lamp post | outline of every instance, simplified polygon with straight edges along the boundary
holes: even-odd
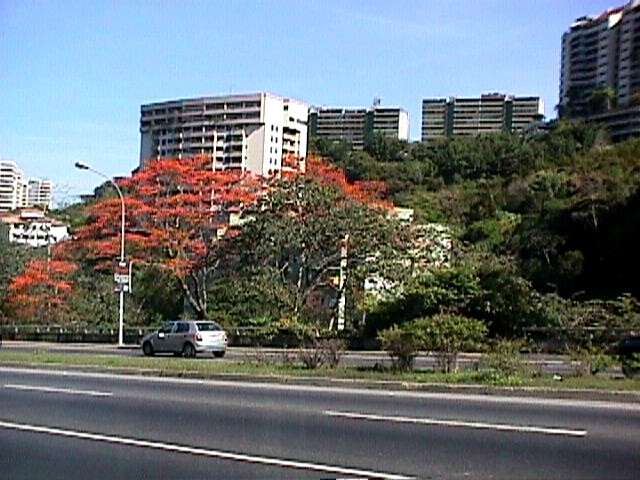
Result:
[[[124,198],[121,190],[117,184],[113,180],[113,179],[87,165],[76,161],[75,166],[77,169],[90,171],[105,179],[114,186],[121,201],[121,219],[120,266],[126,266],[125,255],[125,207]],[[124,346],[124,334],[123,330],[124,308],[124,286],[119,284],[119,321],[118,346]]]

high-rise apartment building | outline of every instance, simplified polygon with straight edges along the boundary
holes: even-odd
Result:
[[[24,174],[14,161],[0,161],[0,211],[8,211],[17,209],[26,206],[27,185]]]
[[[607,89],[612,89],[615,98],[609,103],[621,108],[628,107],[638,102],[638,98],[634,99],[634,94],[640,92],[640,57],[637,53],[640,49],[640,0],[633,0],[623,6],[610,9],[597,16],[585,16],[578,18],[562,36],[559,112],[561,117],[585,117],[602,113],[602,103],[594,99],[594,93]]]
[[[50,209],[52,207],[53,193],[53,184],[50,180],[36,179],[33,178],[28,180],[27,193],[27,206],[32,207],[38,207],[46,209]]]
[[[196,98],[148,104],[141,107],[140,130],[141,134],[140,165],[149,159],[166,158],[180,158],[199,155],[210,156],[216,169],[236,169],[266,176],[281,170],[286,159],[291,155],[303,161],[306,156],[307,139],[308,105],[303,102],[266,93],[233,95]]]
[[[9,211],[29,207],[38,207],[48,209],[52,207],[53,183],[49,180],[33,179],[27,180],[22,170],[12,161],[0,161],[0,211]]]
[[[609,87],[615,89],[617,85],[617,56],[619,40],[619,26],[622,15],[622,8],[615,8],[607,11],[597,17],[579,17],[562,36],[562,48],[560,82],[560,94],[559,111],[562,116],[581,116],[589,113],[589,104],[592,94],[598,89]]]
[[[454,97],[446,98],[424,99],[422,106],[422,141],[425,141],[452,136],[472,136],[476,135],[503,132],[520,132],[530,125],[544,116],[544,102],[538,97],[519,97],[495,93],[482,95],[478,98],[458,98]]]
[[[331,141],[346,141],[355,149],[363,149],[366,143],[372,139],[377,133],[386,137],[409,141],[409,119],[408,112],[398,107],[384,107],[376,105],[370,108],[318,107],[311,110],[309,117],[310,136]]]

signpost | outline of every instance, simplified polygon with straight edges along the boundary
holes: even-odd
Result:
[[[132,279],[131,271],[133,262],[129,262],[128,267],[128,273],[124,273],[114,272],[114,281],[116,285],[115,291],[121,293],[131,293],[132,289],[131,281]],[[127,264],[126,262],[119,262],[118,267],[126,272]]]

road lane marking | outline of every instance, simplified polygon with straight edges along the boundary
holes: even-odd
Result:
[[[327,410],[323,412],[326,416],[338,417],[361,420],[378,421],[386,421],[400,423],[406,423],[436,426],[458,427],[480,429],[525,433],[534,433],[552,435],[560,435],[576,437],[585,437],[588,432],[584,430],[523,425],[500,424],[470,421],[447,420],[427,418],[422,418],[398,416],[389,416],[348,412],[343,412]]]
[[[182,445],[123,437],[41,426],[0,421],[0,428],[37,433],[123,445],[175,452],[242,462],[313,471],[351,476],[371,478],[386,480],[411,480],[415,477],[396,474],[314,463],[269,457],[235,453],[224,451],[190,447]]]
[[[60,393],[74,395],[84,395],[98,397],[109,397],[113,395],[111,392],[96,391],[90,390],[78,390],[74,389],[39,386],[16,384],[5,384],[4,387],[10,389],[26,391],[36,391],[48,393]]]

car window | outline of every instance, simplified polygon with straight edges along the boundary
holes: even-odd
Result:
[[[200,322],[196,323],[198,330],[202,332],[211,331],[218,331],[222,330],[222,327],[218,324],[214,322]]]
[[[167,322],[167,323],[163,325],[159,331],[165,333],[169,333],[173,330],[174,324],[173,322]]]
[[[179,322],[177,325],[176,333],[181,333],[188,332],[189,330],[189,324],[185,322]]]

